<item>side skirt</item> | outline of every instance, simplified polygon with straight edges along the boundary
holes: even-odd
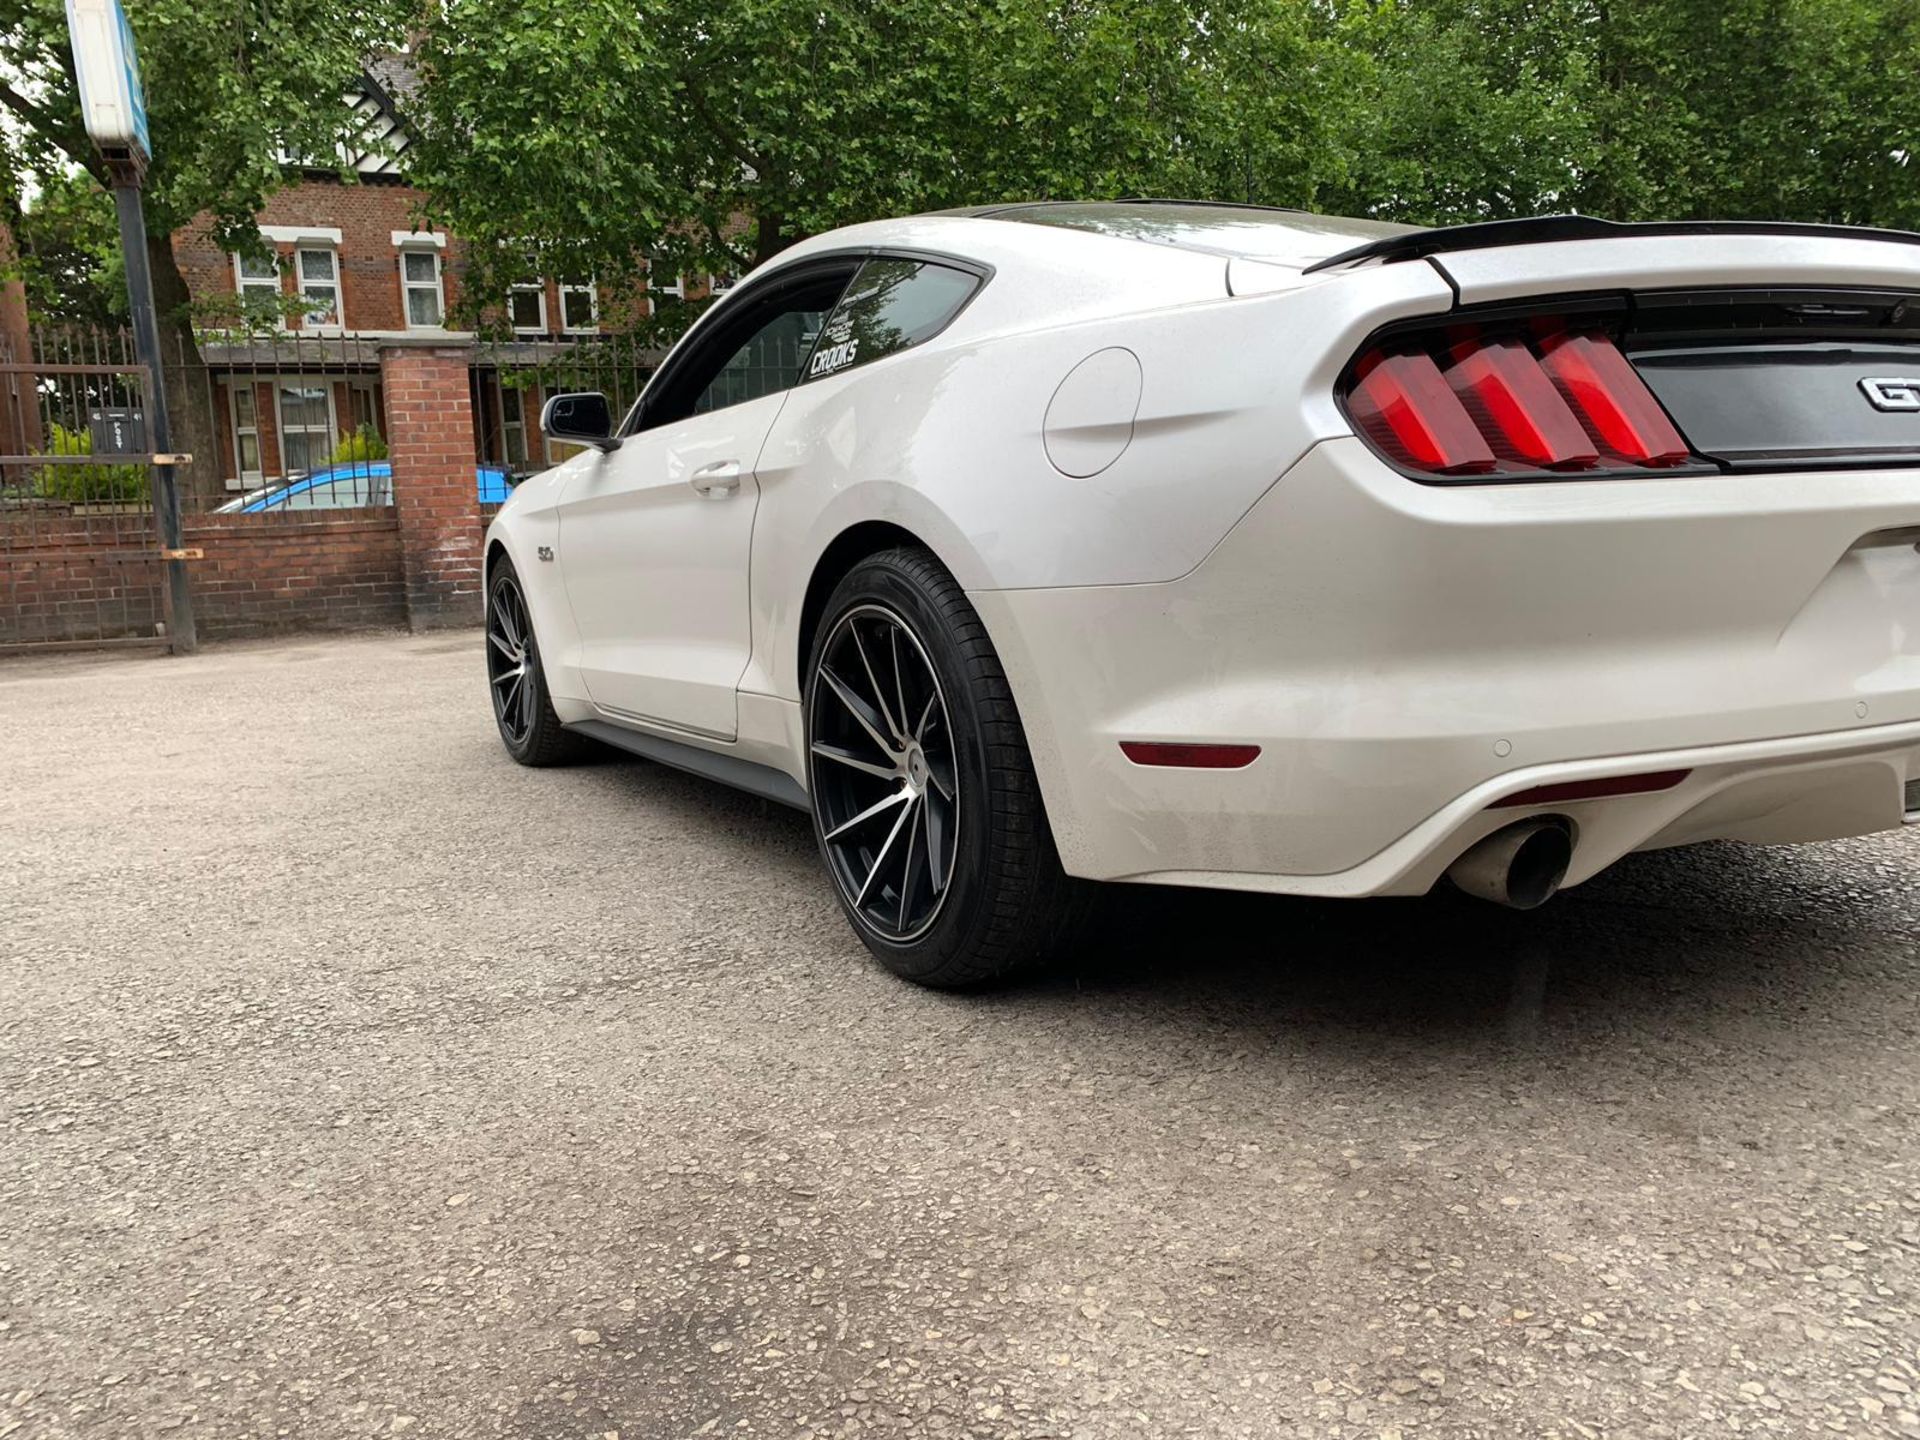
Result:
[[[811,800],[797,782],[780,770],[736,757],[712,752],[688,744],[598,720],[584,720],[565,727],[608,745],[811,814]]]

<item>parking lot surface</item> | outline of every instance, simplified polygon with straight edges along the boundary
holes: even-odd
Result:
[[[0,1437],[513,1436],[536,1440],[718,1436],[1690,1437],[1729,1434],[1920,1435],[1920,962],[1915,952],[1919,834],[1777,851],[1726,846],[1640,857],[1524,918],[1460,898],[1329,904],[1136,892],[1110,946],[1037,984],[974,999],[914,991],[869,962],[833,903],[804,818],[640,760],[529,772],[500,753],[486,709],[476,634],[224,646],[187,660],[88,657],[0,662]]]

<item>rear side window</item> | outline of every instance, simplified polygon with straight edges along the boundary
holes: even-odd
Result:
[[[864,264],[824,326],[807,366],[806,380],[819,379],[912,347],[943,330],[981,285],[980,277],[952,266],[919,260],[875,259]]]

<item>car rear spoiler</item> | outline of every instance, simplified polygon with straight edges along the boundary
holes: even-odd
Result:
[[[1591,239],[1657,236],[1770,235],[1863,239],[1920,245],[1920,233],[1869,227],[1788,222],[1726,221],[1618,222],[1577,214],[1565,214],[1440,227],[1380,238],[1348,249],[1309,265],[1303,273],[1311,273],[1370,259],[1390,263],[1450,252]]]

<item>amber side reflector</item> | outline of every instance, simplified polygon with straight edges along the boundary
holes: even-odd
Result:
[[[1542,785],[1521,791],[1494,802],[1487,808],[1498,809],[1666,791],[1676,787],[1691,774],[1685,769]]]
[[[1260,752],[1259,746],[1242,744],[1196,744],[1124,741],[1119,743],[1124,755],[1133,763],[1145,766],[1204,769],[1239,769],[1251,764]]]

